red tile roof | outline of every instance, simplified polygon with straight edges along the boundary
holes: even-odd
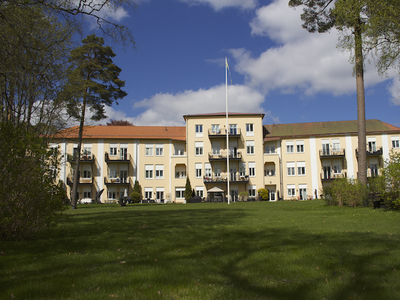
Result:
[[[83,138],[101,138],[105,139],[109,138],[118,139],[169,139],[181,141],[186,141],[186,127],[182,126],[84,126]],[[74,139],[78,138],[79,125],[60,131],[53,138],[67,138]]]

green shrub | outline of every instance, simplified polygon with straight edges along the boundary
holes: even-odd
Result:
[[[62,182],[55,182],[59,158],[57,150],[49,150],[46,140],[27,130],[25,126],[8,123],[0,123],[0,172],[0,239],[26,239],[36,232],[54,225],[57,215],[56,213],[64,208],[63,201],[67,198]]]
[[[328,205],[346,206],[355,207],[363,205],[367,198],[367,187],[357,180],[343,178],[334,180],[330,185],[323,188],[324,199]]]
[[[139,203],[141,200],[141,194],[137,193],[139,192],[133,191],[130,196],[134,204],[135,203]]]
[[[239,193],[239,200],[242,201],[246,201],[249,196],[249,193],[247,191],[243,191]]]
[[[258,193],[263,201],[265,201],[269,200],[269,191],[266,189],[262,188],[258,190]]]

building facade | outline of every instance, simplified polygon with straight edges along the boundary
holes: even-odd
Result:
[[[78,199],[95,197],[98,192],[103,190],[100,198],[101,202],[116,202],[124,193],[131,194],[135,180],[139,182],[142,188],[143,198],[163,202],[167,201],[179,203],[183,202],[186,178],[190,179],[191,185],[197,195],[203,197],[210,197],[207,191],[215,187],[222,189],[227,195],[228,181],[231,200],[236,201],[241,191],[247,191],[251,197],[256,197],[258,188],[268,188],[271,201],[296,199],[303,200],[319,197],[322,187],[337,178],[357,178],[358,158],[357,121],[349,121],[263,125],[263,114],[230,113],[227,121],[225,113],[209,114],[184,115],[186,126],[86,126],[84,130],[82,148],[80,155],[80,173],[78,187]],[[376,176],[391,151],[399,151],[400,128],[377,120],[367,120],[367,141],[368,177]],[[58,174],[60,179],[65,183],[68,196],[71,193],[77,148],[78,128],[74,127],[58,133],[51,147],[58,147],[62,156],[62,163]]]

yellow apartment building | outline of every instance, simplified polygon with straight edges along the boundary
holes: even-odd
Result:
[[[232,202],[237,200],[240,192],[247,191],[251,197],[256,197],[258,188],[268,188],[271,201],[296,199],[303,200],[319,197],[322,187],[337,178],[357,178],[357,144],[357,121],[347,121],[263,125],[264,114],[256,113],[229,113],[228,124],[225,113],[184,115],[185,126],[86,126],[83,135],[82,151],[80,155],[80,173],[78,187],[78,199],[87,198],[95,198],[97,193],[103,191],[100,198],[101,202],[116,202],[126,191],[130,196],[136,179],[141,184],[143,199],[152,199],[158,202],[184,203],[184,193],[187,176],[196,194],[202,197],[213,197],[206,192],[215,187],[223,190],[226,196],[228,186]],[[390,151],[400,149],[400,128],[377,120],[367,120],[367,149],[368,169],[367,173],[369,177],[379,174],[379,169],[388,158]],[[52,147],[58,147],[62,156],[62,160],[59,177],[65,184],[68,196],[71,192],[77,148],[78,126],[58,132]]]

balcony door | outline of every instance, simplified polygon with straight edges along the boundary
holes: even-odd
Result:
[[[324,166],[323,169],[324,179],[329,179],[331,178],[331,174],[332,170],[331,166]]]
[[[329,141],[327,142],[323,142],[322,145],[323,155],[330,155],[330,146]]]
[[[120,156],[121,160],[127,160],[127,150],[129,149],[125,148],[120,148]]]

